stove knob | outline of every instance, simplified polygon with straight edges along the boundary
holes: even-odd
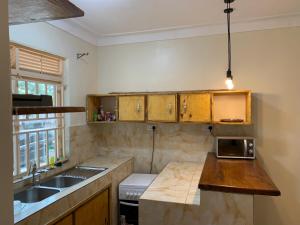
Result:
[[[253,149],[249,149],[248,151],[250,155],[253,155],[254,152]]]
[[[249,143],[249,147],[253,147],[253,143]]]
[[[128,192],[126,192],[126,197],[129,197],[130,193]]]

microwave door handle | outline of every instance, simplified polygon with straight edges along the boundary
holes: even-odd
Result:
[[[120,201],[120,204],[123,205],[135,207],[138,207],[139,205],[140,204],[131,203]]]
[[[247,156],[247,141],[248,140],[244,139],[244,156]]]

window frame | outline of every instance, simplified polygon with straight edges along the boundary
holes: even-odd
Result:
[[[13,138],[14,146],[13,150],[14,160],[14,172],[13,170],[14,179],[20,178],[27,174],[30,166],[30,135],[34,133],[35,139],[35,160],[37,160],[37,167],[41,169],[49,166],[49,158],[50,152],[48,148],[49,140],[49,132],[54,131],[55,143],[55,158],[59,158],[63,159],[66,157],[65,150],[65,118],[63,113],[57,113],[50,117],[48,116],[52,114],[43,114],[42,119],[38,113],[34,118],[30,118],[31,115],[26,115],[24,119],[20,119],[20,116],[13,116]],[[52,100],[55,106],[64,106],[64,93],[63,76],[64,72],[60,75],[48,74],[25,70],[20,69],[18,65],[18,45],[14,43],[11,44],[15,47],[15,55],[11,56],[11,62],[15,62],[15,68],[11,68],[11,82],[13,93],[18,93],[18,81],[25,81],[25,94],[28,94],[28,82],[35,82],[36,93],[38,93],[38,84],[40,83],[45,85],[45,93],[48,94],[47,89],[48,85],[55,85],[55,99]],[[56,126],[50,128],[20,131],[20,122],[25,121],[42,121],[45,120],[55,120]],[[25,134],[26,155],[26,171],[21,172],[21,155],[19,139],[21,134]],[[45,132],[46,137],[44,140],[45,144],[44,146],[46,153],[46,164],[42,165],[40,163],[40,139],[41,132]],[[64,67],[64,58],[57,56],[57,58],[61,60],[62,72]],[[40,54],[41,54],[41,51],[35,50]],[[52,58],[56,55],[50,54]],[[30,48],[31,52],[35,49]],[[23,46],[22,46],[22,48],[28,48]]]

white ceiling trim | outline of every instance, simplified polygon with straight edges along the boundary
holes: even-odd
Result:
[[[200,36],[206,36],[218,34],[223,34],[227,32],[225,24],[202,26],[186,28],[182,28],[164,31],[141,32],[139,33],[128,34],[113,36],[106,36],[98,38],[96,35],[81,26],[77,23],[71,21],[63,20],[58,21],[53,21],[49,23],[86,41],[94,45],[101,46],[107,46],[125,44],[167,40],[185,38],[195,37]],[[251,31],[271,29],[289,27],[295,27],[300,26],[300,14],[294,15],[278,17],[267,18],[250,21],[234,23],[232,25],[232,32],[246,32]]]
[[[98,40],[97,36],[86,29],[85,29],[76,23],[70,20],[55,20],[54,21],[50,21],[46,22],[69,33],[93,45],[97,45]]]

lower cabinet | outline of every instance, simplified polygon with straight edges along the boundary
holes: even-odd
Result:
[[[76,225],[108,225],[109,223],[109,219],[108,194],[108,190],[106,190],[99,195],[92,199],[88,202],[79,208],[74,212],[75,224]]]
[[[58,222],[54,225],[109,225],[109,193],[108,189],[107,189],[84,204],[78,208],[71,214]]]
[[[70,214],[70,215],[61,220],[54,225],[73,225],[73,214]]]

